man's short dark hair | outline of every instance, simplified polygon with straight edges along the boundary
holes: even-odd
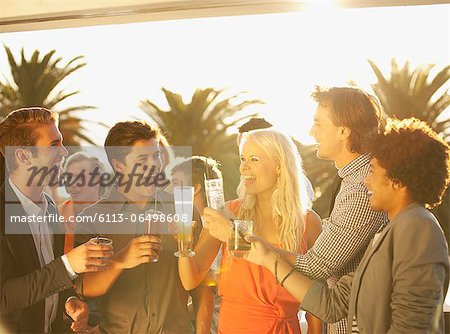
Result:
[[[14,152],[11,150],[6,151],[6,147],[31,147],[35,146],[39,138],[35,135],[34,130],[44,125],[51,124],[58,125],[58,113],[55,112],[42,107],[28,107],[15,110],[6,116],[0,123],[0,151],[4,157],[9,171],[13,171],[17,167],[15,161]]]
[[[437,206],[441,203],[443,195],[449,184],[450,178],[450,146],[435,133],[426,123],[415,118],[403,119],[405,120],[388,119],[385,130],[372,135],[366,144],[372,155],[385,170],[389,179],[406,187],[412,199],[430,208]]]
[[[238,131],[239,133],[243,133],[251,131],[251,130],[264,129],[274,126],[263,118],[251,118],[250,120],[238,127]]]
[[[113,167],[112,160],[114,159],[123,162],[125,161],[125,157],[130,153],[131,147],[138,141],[156,139],[158,143],[162,141],[163,136],[159,128],[154,128],[145,122],[141,121],[126,121],[117,123],[110,129],[104,143],[105,150],[107,154],[109,162]],[[124,149],[119,149],[116,147],[124,147]]]
[[[205,197],[204,184],[204,175],[208,175],[209,179],[221,178],[222,176],[220,171],[218,168],[218,162],[213,159],[202,156],[194,156],[186,158],[177,158],[168,166],[166,171],[169,175],[175,172],[180,171],[186,175],[191,175],[192,181],[192,185],[201,184],[201,192]]]
[[[353,152],[362,154],[367,152],[364,151],[364,141],[367,134],[372,132],[378,128],[381,122],[382,116],[381,106],[376,98],[359,88],[353,87],[341,87],[323,88],[317,85],[311,97],[320,105],[330,107],[333,123],[337,126],[348,127],[351,131],[348,144],[348,149]]]

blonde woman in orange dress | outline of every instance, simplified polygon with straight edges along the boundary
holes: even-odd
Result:
[[[244,133],[240,146],[241,162],[240,166],[241,180],[238,190],[239,198],[227,203],[227,209],[238,219],[252,220],[254,224],[254,233],[261,235],[274,245],[293,252],[304,252],[313,245],[321,230],[320,217],[310,209],[311,204],[306,193],[303,170],[300,156],[294,143],[289,137],[277,131],[265,129]],[[206,274],[218,250],[222,247],[222,267],[218,282],[219,293],[222,297],[222,305],[220,310],[218,332],[226,334],[252,333],[259,334],[272,334],[301,333],[298,317],[299,304],[291,294],[275,280],[270,271],[263,267],[232,256],[226,250],[230,226],[230,222],[226,216],[215,210],[206,207],[203,218],[204,228],[195,249],[196,255],[191,258],[179,258],[179,272],[184,288],[190,290],[198,286]],[[309,333],[321,333],[321,324],[319,320],[308,315]]]

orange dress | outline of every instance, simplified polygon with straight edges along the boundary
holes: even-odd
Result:
[[[222,248],[222,266],[218,283],[218,291],[222,298],[222,302],[219,315],[218,334],[266,334],[301,334],[300,324],[297,316],[299,309],[299,302],[284,288],[277,284],[274,276],[268,269],[239,258],[231,257]],[[303,238],[298,250],[302,253],[307,252],[306,229],[308,218],[307,214]],[[236,212],[240,202],[232,201],[229,206],[232,212]]]

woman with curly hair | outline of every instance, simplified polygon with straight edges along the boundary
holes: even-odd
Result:
[[[449,183],[450,159],[450,147],[425,123],[414,118],[403,120],[388,120],[385,131],[374,136],[367,146],[372,153],[371,170],[366,179],[372,209],[387,212],[390,221],[385,228],[375,235],[356,271],[341,278],[335,287],[331,289],[319,282],[311,280],[297,272],[274,252],[266,241],[256,236],[250,238],[254,244],[247,260],[268,268],[288,291],[301,303],[301,307],[327,322],[335,322],[347,316],[349,326],[346,332],[383,333],[423,333],[433,331],[444,332],[442,307],[448,284],[449,261],[447,243],[436,218],[427,210],[439,204]]]
[[[241,162],[240,166],[241,180],[238,190],[239,199],[227,203],[227,209],[238,219],[253,220],[254,231],[263,236],[274,245],[293,252],[304,253],[313,245],[321,230],[320,218],[310,209],[311,205],[307,194],[300,156],[291,138],[275,130],[264,129],[253,131],[243,134],[240,149]],[[301,330],[298,318],[299,303],[286,289],[275,283],[269,270],[261,266],[252,264],[241,258],[234,257],[226,251],[226,247],[222,247],[222,260],[218,283],[218,289],[222,299],[218,324],[218,332],[228,334],[264,334],[299,334]],[[196,255],[191,258],[179,258],[179,269],[181,280],[185,289],[189,290],[196,287],[206,274],[220,246],[228,241],[230,230],[230,222],[223,214],[210,208],[205,208],[203,218],[204,228],[195,249]],[[321,333],[320,320],[307,317],[311,333]],[[220,220],[225,223],[220,226],[220,230],[212,228],[214,220]]]

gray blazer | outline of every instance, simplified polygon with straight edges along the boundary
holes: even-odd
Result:
[[[347,316],[348,322],[347,332],[351,333],[352,321],[355,316],[360,333],[427,333],[431,331],[433,322],[437,322],[438,332],[445,333],[442,309],[442,303],[448,287],[449,261],[447,244],[443,233],[435,217],[421,205],[414,203],[409,205],[401,212],[383,230],[374,244],[370,244],[358,268],[354,273],[342,277],[334,288],[330,289],[321,283],[314,281],[301,304],[301,308],[328,322],[333,323]]]

